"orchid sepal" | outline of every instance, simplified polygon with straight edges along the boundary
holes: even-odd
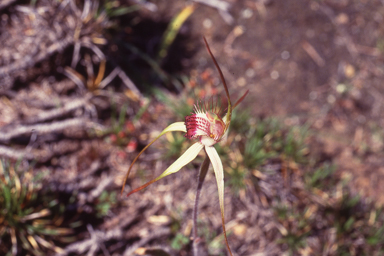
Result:
[[[228,102],[228,107],[227,111],[228,123],[227,121],[226,126],[225,130],[227,130],[230,124],[232,112],[232,106],[231,102],[227,85],[223,74],[212,52],[211,51],[209,46],[205,37],[203,37],[206,47],[213,61],[218,72],[219,72],[220,78],[223,84],[226,94]]]
[[[142,153],[157,140],[163,135],[168,132],[177,131],[186,132],[186,127],[184,123],[185,122],[177,122],[173,123],[167,127],[153,140],[138,154],[132,162],[124,178],[123,185],[122,184],[121,194],[123,193],[125,186],[127,180],[131,170],[134,164]]]
[[[224,208],[224,175],[223,166],[220,158],[215,148],[206,146],[205,149],[206,153],[208,156],[212,165],[215,174],[218,190],[219,202],[221,214],[222,224],[223,231],[226,245],[230,253],[231,256],[232,254],[229,245],[226,233],[225,223]]]
[[[197,142],[191,146],[171,165],[159,176],[158,177],[143,185],[138,188],[133,190],[127,194],[127,196],[131,196],[130,195],[139,191],[145,188],[155,182],[169,175],[177,172],[183,167],[189,163],[196,158],[200,151],[203,149],[204,145],[198,142]]]

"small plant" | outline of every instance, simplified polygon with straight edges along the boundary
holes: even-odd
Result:
[[[228,180],[228,184],[234,194],[237,196],[239,195],[240,191],[245,189],[246,188],[245,181],[247,178],[247,174],[248,174],[247,170],[240,166],[236,166],[235,168],[230,168],[227,172],[230,177]]]
[[[34,177],[31,171],[19,170],[16,164],[12,164],[4,160],[0,160],[0,233],[1,243],[6,246],[0,246],[0,254],[5,255],[17,255],[23,250],[36,255],[46,255],[46,251],[53,251],[57,253],[63,251],[52,242],[59,239],[71,233],[71,229],[60,227],[63,220],[61,216],[63,209],[51,193],[43,189],[41,177]]]
[[[245,134],[250,130],[252,125],[251,123],[255,121],[250,112],[250,110],[245,110],[243,111],[234,111],[233,114],[233,118],[230,129],[230,132],[234,132],[237,134]]]
[[[96,216],[99,218],[106,216],[109,212],[112,207],[117,203],[117,193],[113,191],[112,192],[104,191],[103,191],[97,201],[97,203],[95,207],[96,211]]]
[[[317,188],[323,189],[327,187],[335,185],[336,181],[333,176],[334,172],[336,171],[336,167],[335,166],[328,163],[325,163],[313,171],[311,172],[307,172],[305,178],[307,185],[310,189]]]
[[[172,241],[171,243],[171,247],[175,250],[181,250],[183,247],[184,246],[188,244],[190,240],[189,237],[187,237],[180,233],[178,233]]]
[[[306,246],[305,241],[306,234],[298,235],[295,233],[287,233],[282,239],[277,242],[287,244],[289,249],[288,248],[289,255],[296,255],[299,250],[300,249]]]
[[[384,252],[384,226],[380,224],[384,221],[384,216],[382,207],[377,209],[372,209],[370,212],[368,222],[367,224],[371,226],[372,227],[367,234],[367,243],[372,246],[381,246],[382,248],[382,252]]]
[[[251,169],[264,164],[271,158],[280,156],[279,157],[292,160],[299,163],[305,161],[304,157],[308,151],[305,142],[307,135],[307,129],[296,127],[285,127],[279,120],[272,118],[261,120],[255,120],[253,124],[245,122],[244,126],[237,125],[234,127],[240,131],[244,130],[248,131],[239,148],[243,148],[242,153],[244,160],[245,167]],[[239,115],[239,121],[235,122],[240,124],[240,120],[244,119],[246,116]]]
[[[382,255],[384,252],[384,230],[383,226],[384,220],[382,209],[365,199],[361,198],[359,194],[353,194],[349,187],[349,177],[340,177],[335,174],[336,169],[334,165],[326,162],[321,165],[312,171],[308,170],[303,176],[305,187],[307,191],[305,193],[316,200],[311,200],[309,205],[307,202],[308,196],[282,207],[276,207],[275,212],[279,221],[286,230],[282,238],[279,242],[288,246],[291,255],[295,255],[308,248],[307,237],[318,237],[322,239],[315,252],[312,247],[311,249],[314,253],[319,254],[321,249],[326,250],[331,250],[331,255]]]
[[[326,209],[326,215],[331,225],[335,226],[336,234],[336,242],[337,246],[336,255],[350,255],[353,250],[356,254],[354,255],[381,255],[384,251],[383,227],[384,219],[381,213],[382,209],[376,208],[373,204],[364,202],[359,195],[352,195],[347,188],[343,188],[341,197],[337,199],[337,204],[332,209]],[[374,254],[380,251],[382,252],[379,254]]]
[[[119,113],[118,118],[116,115],[118,111],[117,110],[115,105],[112,105],[111,122],[111,126],[110,128],[105,130],[104,133],[106,134],[110,134],[109,139],[110,142],[117,145],[122,146],[123,146],[127,145],[129,141],[129,137],[128,134],[130,131],[127,126],[128,122],[125,121],[126,115],[127,105],[123,105],[120,110]],[[134,126],[132,126],[133,128],[134,130]]]
[[[289,255],[296,255],[296,253],[306,245],[305,240],[309,233],[311,228],[309,220],[307,215],[303,212],[296,208],[296,205],[293,207],[285,205],[281,205],[275,208],[275,213],[278,220],[282,225],[281,232],[283,236],[277,243],[283,244],[287,244],[288,248]]]
[[[118,16],[127,15],[125,14],[131,13],[137,11],[141,9],[140,5],[135,5],[127,6],[121,5],[120,1],[106,1],[101,9],[102,11],[106,13],[106,15],[110,18]]]

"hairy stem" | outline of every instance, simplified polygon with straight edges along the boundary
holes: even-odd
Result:
[[[199,202],[200,194],[204,180],[206,176],[210,162],[209,158],[210,157],[206,156],[201,166],[200,167],[199,173],[198,182],[196,193],[195,202],[193,210],[193,255],[196,256],[200,256],[198,248],[199,240],[197,234],[197,224],[198,206]]]

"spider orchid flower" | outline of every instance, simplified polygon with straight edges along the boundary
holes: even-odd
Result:
[[[205,38],[204,41],[208,51],[213,60],[225,89],[228,101],[227,113],[223,115],[223,109],[212,103],[201,102],[194,106],[194,113],[186,117],[184,122],[177,122],[170,125],[166,128],[150,143],[138,154],[131,164],[123,182],[121,193],[123,192],[126,182],[133,165],[141,154],[159,138],[167,132],[179,131],[186,132],[185,137],[189,139],[196,139],[197,141],[189,148],[171,165],[159,176],[138,188],[133,190],[126,195],[128,196],[145,188],[155,182],[169,175],[177,172],[183,167],[195,159],[201,150],[204,149],[213,167],[217,183],[222,223],[226,244],[231,256],[232,254],[228,242],[225,229],[224,210],[224,175],[222,162],[217,152],[214,147],[215,144],[226,138],[231,119],[232,111],[245,97],[248,91],[232,106],[227,86],[223,74],[212,53]]]

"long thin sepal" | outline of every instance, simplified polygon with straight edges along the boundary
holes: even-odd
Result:
[[[241,103],[249,92],[249,90],[247,90],[242,97],[238,99],[232,108],[232,110],[239,104]],[[222,138],[224,138],[220,141],[225,141],[228,135],[229,130],[227,129],[225,133]],[[227,119],[227,113],[222,119],[224,122],[225,123],[227,124],[228,120]]]
[[[237,105],[241,103],[249,92],[249,90],[247,90],[242,97],[237,100],[232,109],[234,109]]]
[[[196,158],[199,153],[203,148],[204,146],[199,142],[194,143],[190,148],[188,148],[186,152],[182,155],[170,166],[159,176],[155,179],[128,193],[127,196],[128,196],[141,190],[145,188],[151,184],[161,179],[162,178],[167,176],[173,173],[177,172],[183,167]]]
[[[185,122],[177,122],[170,125],[166,128],[151,142],[138,154],[132,162],[125,176],[122,187],[121,191],[121,195],[123,193],[127,179],[134,164],[142,153],[151,145],[163,135],[168,132],[177,131],[187,132],[186,131],[186,127],[184,123]]]
[[[219,201],[221,213],[223,231],[226,244],[228,250],[231,256],[233,256],[230,248],[229,245],[226,233],[225,225],[224,212],[224,177],[223,166],[219,156],[217,152],[213,146],[207,146],[206,145],[205,150],[212,164],[214,171],[217,183],[218,189]]]
[[[232,106],[231,102],[227,85],[223,74],[220,67],[217,62],[212,52],[211,51],[209,46],[205,37],[203,37],[206,47],[218,71],[226,93],[228,101],[228,105],[227,118],[228,121],[226,125],[226,129],[228,128],[230,123],[232,112]]]

